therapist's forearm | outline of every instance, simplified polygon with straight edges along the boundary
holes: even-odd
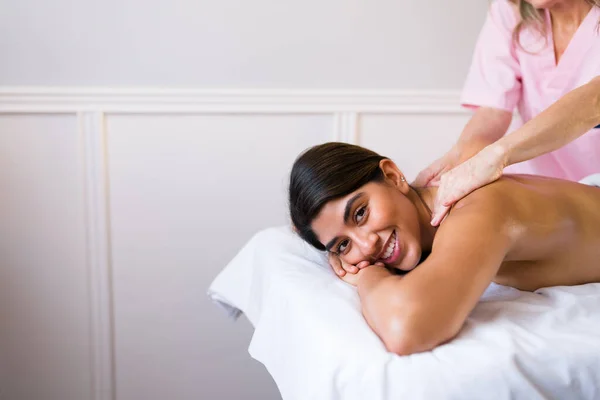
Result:
[[[504,154],[505,166],[528,160],[558,149],[574,140],[596,126],[600,124],[600,76],[588,83],[568,93],[548,108],[514,132],[497,141],[495,145]]]
[[[512,118],[512,113],[504,110],[487,107],[479,107],[475,112],[463,130],[456,145],[459,152],[461,161],[464,161],[477,153],[485,147],[495,142],[499,139],[504,136],[510,125]]]

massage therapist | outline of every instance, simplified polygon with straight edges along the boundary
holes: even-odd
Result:
[[[499,178],[506,166],[508,172],[541,175],[577,181],[590,174],[600,172],[600,0],[497,0],[492,3],[478,40],[461,100],[463,106],[473,109],[474,113],[457,142],[446,154],[421,172],[413,183],[414,186],[440,185],[432,217],[432,225],[439,225],[452,204],[475,189]],[[525,125],[505,136],[516,107]]]

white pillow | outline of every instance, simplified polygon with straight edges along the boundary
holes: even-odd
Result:
[[[587,185],[600,187],[600,173],[596,173],[588,176],[581,180],[579,182]]]
[[[307,274],[316,282],[320,281],[330,283],[335,274],[327,267],[327,261],[325,253],[317,250],[299,238],[288,225],[266,229],[255,234],[215,279],[209,287],[208,294],[216,303],[223,307],[232,319],[237,319],[242,311],[255,327],[259,319],[270,287],[278,275],[294,273]]]

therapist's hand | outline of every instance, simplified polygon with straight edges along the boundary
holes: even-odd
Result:
[[[461,160],[461,152],[458,146],[455,145],[443,156],[436,160],[426,168],[419,173],[416,178],[411,184],[413,187],[423,187],[437,185],[442,174],[450,170],[459,164]]]
[[[440,179],[438,192],[434,201],[434,207],[432,211],[432,216],[431,225],[437,226],[442,222],[450,208],[454,203],[473,191],[498,179],[502,174],[503,169],[506,165],[506,158],[503,149],[495,144],[484,147],[484,148],[474,156],[442,175]]]

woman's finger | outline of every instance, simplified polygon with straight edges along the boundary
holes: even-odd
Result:
[[[359,270],[357,267],[357,266],[350,264],[340,259],[341,263],[343,269],[348,273],[356,274]]]
[[[341,277],[345,275],[345,271],[342,266],[341,261],[337,255],[329,252],[328,257],[329,263],[332,268],[337,275]]]
[[[349,264],[343,264],[343,266],[344,270],[348,273],[356,274],[359,270],[359,268],[353,265]]]

